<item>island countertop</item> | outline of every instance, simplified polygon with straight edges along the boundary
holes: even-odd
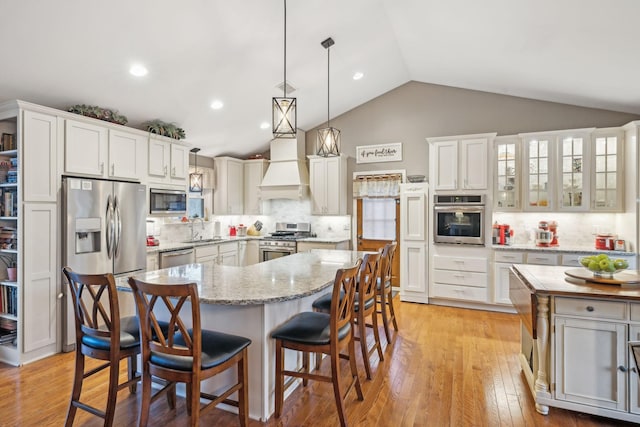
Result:
[[[197,282],[200,302],[209,304],[230,305],[251,305],[278,302],[296,299],[311,295],[333,284],[337,269],[351,266],[366,253],[346,250],[314,250],[310,252],[299,253],[252,265],[243,267],[217,265],[209,266],[197,263],[174,267],[133,275],[135,279],[155,283],[180,283]],[[118,289],[131,291],[126,278],[128,277],[119,277],[117,281]]]
[[[634,300],[640,300],[640,284],[625,284],[619,285],[603,284],[588,282],[584,280],[571,278],[564,273],[572,267],[562,266],[532,265],[528,264],[514,264],[513,269],[532,293],[541,294],[607,298],[618,298]]]

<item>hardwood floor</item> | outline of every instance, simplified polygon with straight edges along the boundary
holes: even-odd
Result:
[[[376,357],[372,358],[373,380],[367,381],[358,351],[358,366],[365,396],[364,402],[357,401],[353,392],[345,400],[350,424],[356,426],[558,426],[567,427],[632,425],[613,420],[552,408],[548,416],[538,415],[520,369],[517,355],[519,344],[519,322],[515,315],[400,302],[397,296],[395,300],[400,331],[388,347],[384,338],[385,362],[379,363]],[[0,426],[60,426],[64,424],[72,382],[74,352],[58,355],[18,368],[0,364]],[[249,426],[339,426],[331,385],[312,381],[306,388],[300,387],[286,400],[283,415],[279,420],[271,419],[266,424],[251,419]],[[184,400],[179,398],[176,409],[169,410],[164,399],[160,399],[152,405],[150,425],[168,427],[189,425]],[[130,395],[127,389],[119,393],[114,426],[135,426],[141,393]],[[86,381],[82,396],[103,408],[106,374],[101,378]],[[202,418],[201,425],[214,426],[239,426],[236,416],[220,410],[214,410]],[[75,426],[100,426],[102,420],[78,410]],[[320,369],[327,370],[330,365],[325,361]]]

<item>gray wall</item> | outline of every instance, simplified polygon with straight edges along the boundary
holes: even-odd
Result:
[[[409,82],[331,120],[332,126],[341,130],[342,152],[350,156],[349,169],[349,180],[355,171],[406,169],[407,174],[422,174],[428,176],[428,150],[425,138],[430,137],[496,132],[500,135],[511,135],[516,133],[593,127],[614,127],[638,119],[637,115],[534,100],[504,95],[416,82]],[[403,161],[363,164],[355,164],[355,146],[403,142]],[[316,127],[306,132],[306,154],[315,153]],[[349,186],[349,200],[351,197],[351,187]]]

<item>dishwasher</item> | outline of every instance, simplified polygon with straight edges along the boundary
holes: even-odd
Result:
[[[187,248],[189,249],[184,249],[161,252],[159,262],[159,267],[160,269],[194,263],[195,261],[195,253],[194,248]]]

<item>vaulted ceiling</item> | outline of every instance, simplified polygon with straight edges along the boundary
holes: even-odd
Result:
[[[287,79],[298,101],[298,126],[304,130],[320,125],[327,120],[327,53],[320,42],[330,36],[336,41],[331,50],[330,117],[335,117],[410,80],[640,114],[640,95],[636,74],[640,68],[637,46],[640,3],[636,0],[450,0],[288,0],[287,5]],[[186,131],[188,141],[202,149],[201,154],[212,156],[223,154],[245,155],[267,150],[272,130],[259,127],[271,121],[271,97],[283,95],[277,87],[284,79],[284,0],[113,0],[106,2],[79,0],[0,0],[3,21],[0,27],[0,100],[20,99],[62,109],[75,104],[89,104],[115,109],[128,117],[130,126],[143,128],[142,123],[155,118],[176,123]],[[144,78],[129,75],[130,66],[140,63],[149,70]],[[216,111],[209,106],[216,99],[225,105]],[[352,79],[355,72],[364,73],[360,80]]]

